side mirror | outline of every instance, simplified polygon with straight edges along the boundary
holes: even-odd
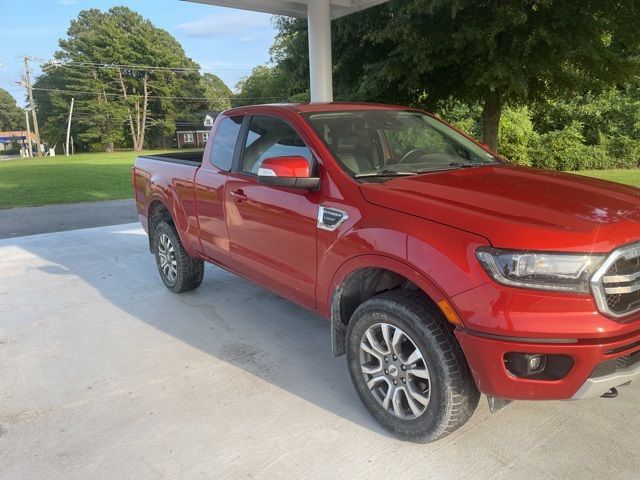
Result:
[[[273,157],[263,160],[258,170],[257,178],[259,184],[295,188],[308,189],[310,190],[319,187],[320,179],[317,177],[312,177],[308,160],[300,156],[281,156],[279,157]]]

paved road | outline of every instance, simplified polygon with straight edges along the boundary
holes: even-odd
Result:
[[[131,224],[0,240],[0,476],[1,480],[226,479],[472,479],[640,479],[640,384],[621,388],[617,400],[593,399],[577,402],[515,402],[496,415],[489,414],[484,397],[471,421],[458,432],[432,445],[414,445],[391,438],[366,413],[350,384],[344,358],[331,358],[328,326],[322,319],[228,273],[208,264],[203,285],[197,291],[175,296],[163,287],[139,225]]]
[[[134,199],[120,200],[31,207],[22,207],[0,210],[0,238],[6,238],[84,228],[122,224],[138,221]]]

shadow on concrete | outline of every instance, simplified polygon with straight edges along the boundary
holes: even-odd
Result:
[[[149,252],[146,234],[134,224],[109,228],[80,230],[55,234],[55,243],[31,241],[21,243],[21,247],[53,264],[38,269],[52,275],[76,275],[96,290],[103,298],[131,316],[211,356],[240,368],[253,375],[349,421],[386,436],[391,437],[369,415],[361,404],[351,384],[344,357],[332,358],[329,327],[326,320],[218,267],[207,264],[204,282],[198,290],[178,295],[169,292],[164,286],[156,270],[154,258]]]

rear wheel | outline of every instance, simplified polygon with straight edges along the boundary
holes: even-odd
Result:
[[[365,301],[354,313],[348,326],[347,355],[348,365],[353,383],[364,405],[380,424],[401,439],[422,443],[434,441],[447,435],[463,425],[472,415],[478,403],[479,394],[461,349],[450,327],[439,310],[430,302],[417,292],[399,290],[382,294]]]
[[[180,293],[198,288],[202,282],[204,273],[204,261],[190,256],[186,252],[174,227],[166,222],[160,222],[156,227],[154,235],[156,264],[160,275],[167,288],[175,293]]]

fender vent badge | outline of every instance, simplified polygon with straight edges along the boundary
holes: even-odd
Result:
[[[347,213],[341,210],[335,208],[320,206],[319,208],[317,222],[317,227],[324,230],[333,231],[336,229],[348,219]]]

